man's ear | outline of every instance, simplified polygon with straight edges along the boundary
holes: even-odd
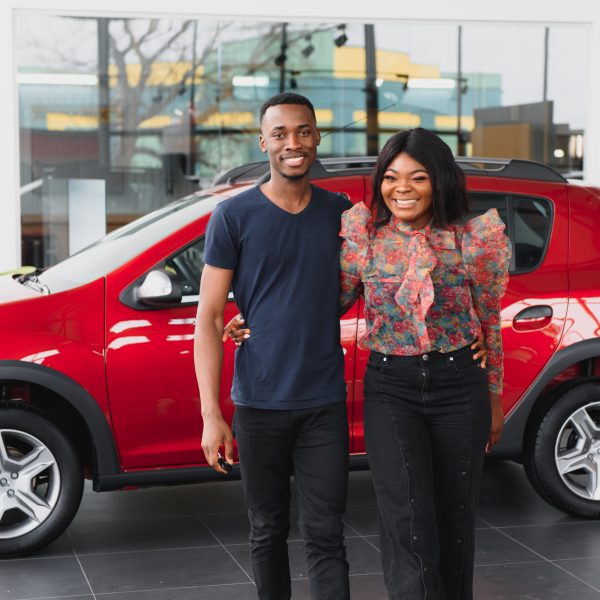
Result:
[[[320,131],[317,127],[316,131],[317,137],[316,145],[318,146],[320,145],[321,137]]]
[[[265,153],[267,152],[266,143],[264,138],[261,133],[261,135],[259,135],[259,147],[261,151],[261,152]]]

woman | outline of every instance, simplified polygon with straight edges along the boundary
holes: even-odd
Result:
[[[472,599],[474,548],[474,524],[484,455],[499,438],[503,423],[501,401],[503,365],[499,302],[506,288],[510,249],[503,224],[495,210],[461,224],[469,209],[465,188],[465,179],[448,146],[432,132],[419,128],[397,133],[388,140],[378,158],[373,175],[373,198],[371,209],[360,202],[342,216],[341,280],[343,304],[349,305],[363,292],[367,330],[361,344],[371,350],[364,382],[364,416],[365,438],[378,504],[383,571],[390,599]],[[487,351],[487,372],[472,360],[470,345],[482,331]]]

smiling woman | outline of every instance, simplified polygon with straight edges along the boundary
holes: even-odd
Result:
[[[502,389],[503,361],[499,322],[501,298],[507,285],[510,247],[495,209],[462,225],[459,221],[469,213],[464,174],[453,158],[450,148],[434,133],[418,128],[393,135],[382,149],[374,170],[372,208],[360,202],[342,216],[342,302],[347,307],[363,292],[367,330],[361,342],[371,352],[364,380],[364,415],[365,441],[377,496],[381,525],[383,568],[390,598],[425,597],[450,600],[470,600],[472,593],[475,512],[484,454],[498,441],[504,421],[499,397]],[[488,374],[473,358],[472,342],[482,332],[488,354]]]
[[[381,192],[385,205],[394,217],[410,224],[417,229],[424,227],[431,219],[433,213],[432,204],[432,188],[429,175],[425,167],[413,159],[409,154],[401,153],[388,165],[381,186]]]

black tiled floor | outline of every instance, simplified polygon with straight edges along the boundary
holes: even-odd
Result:
[[[553,560],[569,558],[577,558],[596,557],[600,556],[600,522],[583,522],[539,526],[507,527],[502,529],[503,532],[527,546],[547,559]]]
[[[556,563],[568,571],[596,588],[600,589],[600,556],[595,557],[561,560],[556,561]]]
[[[96,494],[87,489],[79,512],[67,533],[33,558],[0,561],[0,600],[30,600],[34,599],[73,600],[246,600],[256,599],[248,550],[248,524],[239,480],[199,485]],[[586,600],[600,597],[600,522],[578,520],[548,506],[533,492],[520,466],[502,461],[486,463],[477,523],[475,600]],[[375,499],[368,471],[351,473],[346,530],[352,597],[357,600],[382,600],[387,598],[381,572]],[[303,545],[297,525],[297,513],[293,504],[289,548],[294,600],[310,599]]]
[[[151,550],[199,546],[211,546],[215,544],[214,538],[198,516],[176,517],[172,516],[137,518],[126,519],[119,516],[109,520],[100,521],[94,518],[81,519],[74,522],[68,532],[74,551],[78,554],[122,552],[144,550]]]
[[[182,586],[200,586],[239,583],[251,581],[223,547],[210,547],[153,551],[90,555],[80,557],[82,567],[88,578],[91,587],[94,593],[100,593],[161,589]]]
[[[21,560],[7,560],[0,563],[0,596],[1,600],[76,595],[85,595],[91,591],[76,557],[72,555],[70,557],[29,559]]]

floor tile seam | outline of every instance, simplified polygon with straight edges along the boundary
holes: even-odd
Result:
[[[361,573],[349,573],[349,577],[355,577],[378,576],[382,576],[384,571],[380,570],[381,571],[376,571]],[[293,581],[309,581],[309,576],[302,576],[300,577],[291,577],[290,580]]]
[[[165,587],[157,588],[151,588],[135,590],[105,592],[101,592],[96,595],[100,597],[115,596],[126,594],[156,592],[165,592],[181,590],[209,589],[211,588],[228,587],[243,586],[250,585],[254,586],[254,582],[249,581],[238,582],[207,584],[184,586]]]
[[[180,546],[156,548],[146,548],[106,552],[89,552],[79,553],[80,557],[85,558],[99,556],[121,555],[141,553],[162,552],[205,549],[218,548],[222,545],[217,543],[215,544],[211,544],[192,546]]]
[[[511,536],[507,533],[489,524],[492,528],[512,541],[518,544],[541,558],[546,562],[550,564],[597,592],[600,593],[600,589],[597,588],[593,585],[579,577],[565,568],[558,564],[553,560],[549,559],[515,538]],[[483,521],[487,523],[484,519],[480,519]]]
[[[72,541],[68,531],[64,533],[66,537],[73,550],[74,555],[80,568],[86,582],[90,590],[92,596],[94,600],[97,600],[96,596],[83,566]]]
[[[240,563],[233,555],[212,530],[208,526],[203,519],[200,519],[201,522],[218,543],[234,562],[238,567],[246,576],[250,582],[254,584],[254,580],[253,579]]]
[[[13,600],[63,600],[67,598],[95,598],[90,594],[76,594],[72,595],[51,596],[35,597],[30,597],[16,598]]]
[[[499,530],[505,529],[509,529],[541,527],[571,526],[576,525],[580,525],[599,524],[600,526],[600,521],[572,521],[560,523],[533,523],[529,524],[507,525],[495,526],[491,525],[489,526]]]
[[[568,557],[563,558],[559,558],[551,559],[556,562],[566,561],[579,560],[596,559],[600,559],[600,555],[592,555],[588,556]]]
[[[51,559],[53,560],[58,559],[75,558],[74,552],[70,554],[65,554],[49,556],[33,556],[14,558],[3,558],[0,564],[8,563],[23,562],[32,561],[47,560]]]
[[[474,565],[475,568],[482,568],[502,566],[520,565],[529,564],[542,564],[548,561],[541,559],[539,560],[535,560],[513,561],[502,562],[492,563],[484,563],[480,564],[476,563]]]
[[[95,594],[96,600],[97,600],[97,597],[112,596],[117,596],[122,594],[143,593],[162,591],[171,591],[191,589],[204,589],[208,588],[245,585],[253,585],[252,582],[237,582],[233,583],[209,584],[190,586],[164,587],[160,588],[155,588],[136,590],[131,590],[115,592],[99,592]],[[94,597],[90,594],[77,594],[73,595],[49,596],[29,598],[17,598],[14,600],[62,600],[68,598],[81,598]]]
[[[243,542],[224,543],[224,547],[236,547],[247,546],[250,542],[249,541]],[[304,543],[305,540],[302,538],[288,538],[286,543]],[[365,536],[360,534],[355,535],[346,535],[344,539],[354,539],[365,538]],[[377,534],[371,534],[366,537],[377,537]]]
[[[380,549],[378,548],[368,539],[357,530],[353,527],[347,523],[344,524],[350,529],[355,532],[356,536],[345,536],[346,539],[356,539],[356,537],[363,539],[367,544],[373,548],[379,553],[380,553]]]

